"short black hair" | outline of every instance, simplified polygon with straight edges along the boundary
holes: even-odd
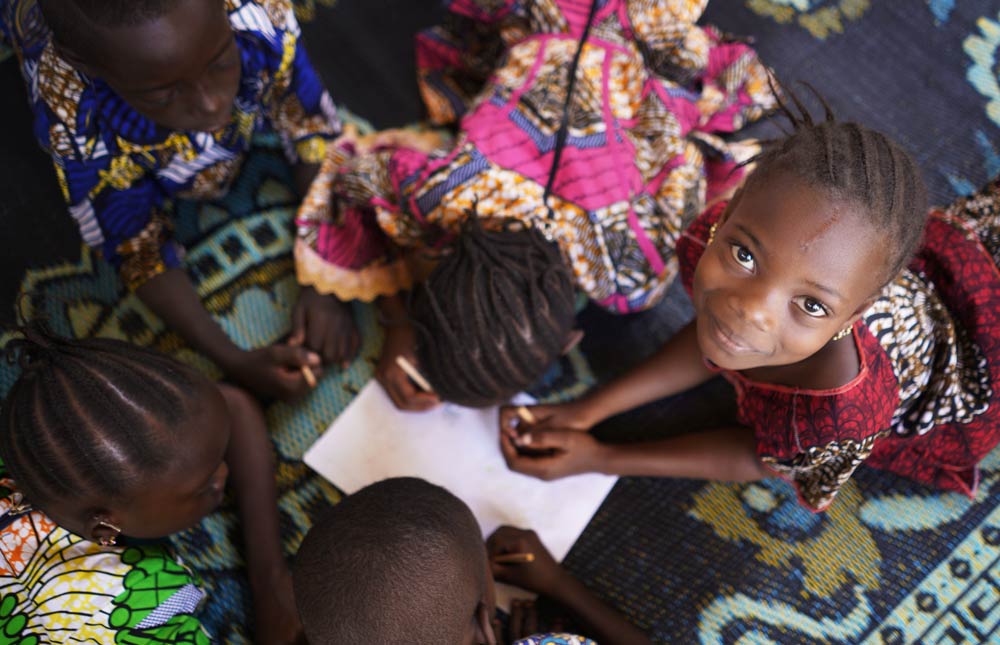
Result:
[[[746,190],[751,191],[762,185],[773,175],[784,174],[826,191],[835,199],[859,206],[868,220],[889,242],[884,280],[891,281],[909,261],[921,243],[928,213],[927,193],[919,167],[910,154],[888,136],[858,123],[837,121],[829,105],[819,93],[807,85],[825,109],[825,118],[816,121],[794,90],[786,87],[783,93],[791,100],[792,106],[772,86],[780,107],[793,129],[788,136],[765,143],[763,151],[749,162],[757,165],[746,181]]]
[[[76,499],[83,493],[111,499],[125,499],[133,484],[169,466],[179,428],[188,417],[201,387],[210,382],[191,368],[153,350],[110,339],[69,340],[52,334],[38,324],[21,329],[23,337],[10,341],[5,349],[9,361],[19,361],[22,371],[0,408],[0,458],[29,501],[44,509],[46,502],[61,498]]]
[[[36,0],[47,25],[56,41],[86,53],[93,47],[95,38],[94,27],[102,27],[111,28],[137,25],[159,17],[172,9],[181,0]]]
[[[480,591],[486,583],[486,554],[479,527],[468,506],[445,489],[416,478],[394,478],[375,483],[347,497],[321,516],[306,536],[293,564],[295,601],[310,645],[338,645],[346,643],[377,643],[381,645],[436,645],[460,643],[477,610]]]
[[[481,407],[503,402],[537,382],[562,353],[575,321],[575,287],[573,276],[557,245],[547,240],[539,230],[514,224],[496,232],[483,227],[472,212],[448,255],[441,260],[424,284],[417,287],[410,302],[410,316],[418,333],[417,356],[424,374],[442,399],[470,407]]]

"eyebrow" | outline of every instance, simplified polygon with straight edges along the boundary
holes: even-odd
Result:
[[[807,284],[836,298],[843,301],[843,296],[839,292],[834,289],[830,287],[811,280],[806,282]]]
[[[754,246],[756,251],[766,257],[767,253],[765,248],[757,237],[744,225],[737,223],[734,226],[749,238]],[[817,289],[842,301],[844,297],[837,291],[831,287],[808,279],[805,283]]]
[[[766,256],[768,253],[758,238],[744,225],[737,223],[734,225],[750,239],[756,250]]]
[[[209,65],[211,65],[218,61],[229,48],[231,44],[235,43],[235,38],[227,41],[225,45],[220,49],[217,52],[209,61]],[[176,84],[176,81],[154,87],[132,90],[137,93],[149,93],[163,90],[171,87]]]

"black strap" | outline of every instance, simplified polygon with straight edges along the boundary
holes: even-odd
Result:
[[[576,82],[578,64],[585,44],[589,36],[597,11],[599,0],[592,0],[587,22],[576,52],[569,68],[569,79],[566,96],[562,112],[562,120],[556,135],[553,160],[548,179],[543,196],[543,202],[548,210],[549,219],[554,219],[554,213],[549,203],[549,198],[558,170],[563,149],[568,136],[569,120],[569,110]]]

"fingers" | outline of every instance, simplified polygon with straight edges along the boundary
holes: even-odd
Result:
[[[440,401],[436,394],[422,391],[418,388],[401,369],[393,364],[384,370],[379,380],[398,409],[409,411],[423,411],[428,410],[438,405]]]
[[[302,347],[287,345],[272,345],[268,349],[271,360],[281,366],[292,370],[297,371],[303,366],[308,366],[315,372],[319,369],[322,363],[321,357],[317,353]]]

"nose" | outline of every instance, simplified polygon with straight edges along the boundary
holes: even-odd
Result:
[[[762,332],[769,332],[774,328],[775,317],[772,307],[770,293],[765,289],[748,287],[729,295],[728,300],[729,307],[741,321]]]
[[[193,100],[196,113],[207,121],[220,121],[225,119],[231,110],[231,99],[222,88],[204,82],[194,87]]]

